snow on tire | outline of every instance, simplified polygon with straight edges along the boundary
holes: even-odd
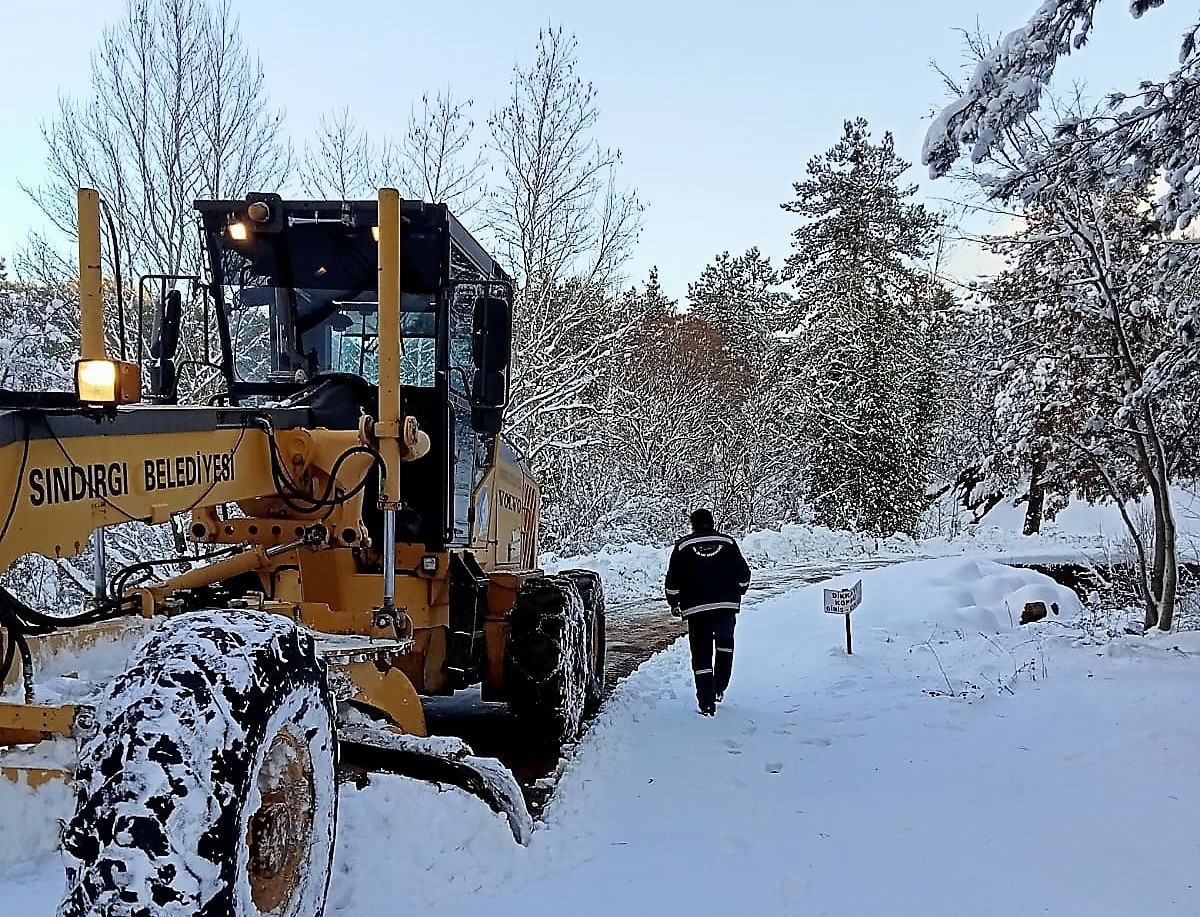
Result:
[[[574,741],[580,734],[586,701],[587,662],[584,607],[578,589],[568,576],[548,576],[527,580],[519,589],[509,619],[509,631],[505,654],[505,683],[510,710],[535,739],[554,744]]]
[[[606,609],[603,583],[599,574],[594,571],[582,569],[561,570],[560,575],[570,578],[575,584],[580,594],[585,613],[586,636],[585,655],[588,663],[585,687],[585,714],[590,716],[599,710],[603,698],[606,660]]]
[[[336,817],[336,737],[329,690],[312,636],[282,617],[261,612],[213,610],[182,615],[164,622],[136,650],[130,668],[110,685],[96,703],[94,732],[81,739],[75,783],[77,810],[62,834],[69,881],[59,917],[319,917],[323,911],[332,858]]]

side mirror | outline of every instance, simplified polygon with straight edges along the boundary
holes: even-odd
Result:
[[[507,370],[511,359],[512,339],[512,310],[509,302],[505,299],[480,297],[474,303],[472,334],[472,358],[475,370],[471,392],[472,428],[482,435],[494,435],[500,432],[507,400]]]
[[[472,337],[472,357],[476,369],[485,373],[504,372],[508,367],[511,360],[512,336],[512,315],[510,303],[502,298],[478,297],[474,303]]]
[[[174,403],[177,386],[176,368],[174,362],[178,350],[182,312],[182,296],[178,290],[173,289],[159,302],[155,320],[155,328],[150,348],[151,355],[154,359],[150,367],[150,393],[157,400],[164,403]]]
[[[471,426],[474,431],[485,436],[492,436],[497,435],[501,432],[503,424],[503,407],[482,407],[474,406],[471,411]]]
[[[472,389],[472,403],[483,406],[503,406],[506,399],[506,379],[504,374],[500,372],[493,372],[475,371]]]
[[[171,289],[159,304],[156,316],[154,336],[150,348],[151,356],[157,359],[174,360],[178,350],[182,311],[182,298],[179,290]]]

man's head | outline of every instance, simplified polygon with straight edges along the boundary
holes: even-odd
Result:
[[[690,515],[690,522],[694,531],[699,532],[714,530],[714,520],[710,511],[706,509],[701,508],[693,511]]]

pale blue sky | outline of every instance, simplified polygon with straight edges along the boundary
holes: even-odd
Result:
[[[261,56],[271,101],[287,110],[285,128],[299,147],[321,113],[348,104],[370,130],[402,131],[411,104],[425,90],[451,85],[458,96],[473,98],[478,123],[504,98],[514,61],[530,62],[539,26],[561,24],[578,36],[581,73],[598,87],[601,141],[624,151],[624,176],[648,205],[644,231],[629,274],[639,281],[657,263],[668,292],[680,297],[715,253],[758,245],[779,263],[788,252],[795,217],[780,210],[809,159],[837,141],[843,119],[864,115],[877,133],[890,129],[904,158],[917,162],[926,123],[944,93],[928,61],[955,63],[962,57],[956,27],[970,27],[978,15],[990,34],[1019,26],[1041,0],[924,0],[915,4],[881,0],[694,2],[619,0],[589,3],[510,0],[489,3],[362,0],[234,0],[247,44]],[[0,25],[0,80],[4,129],[0,152],[0,256],[9,256],[41,218],[16,184],[40,181],[44,151],[38,123],[52,115],[57,94],[83,95],[88,88],[89,58],[104,24],[120,16],[122,0],[10,0]],[[1163,73],[1174,62],[1179,36],[1195,14],[1195,4],[1172,2],[1137,23],[1129,18],[1127,0],[1104,2],[1094,41],[1073,60],[1068,75],[1085,78],[1096,93]],[[912,174],[930,197],[951,194],[951,187],[928,183],[919,167]]]

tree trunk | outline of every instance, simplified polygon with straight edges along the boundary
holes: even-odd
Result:
[[[1165,488],[1160,489],[1156,487],[1151,490],[1154,508],[1153,563],[1150,579],[1152,593],[1158,601],[1162,599],[1167,562],[1167,543],[1163,512],[1160,505],[1165,498]]]
[[[1161,490],[1161,499],[1155,500],[1156,529],[1161,531],[1163,547],[1162,555],[1163,561],[1158,598],[1157,626],[1163,631],[1168,631],[1172,628],[1178,588],[1177,532],[1173,515],[1173,507],[1168,486],[1163,486]]]
[[[1025,536],[1039,534],[1043,518],[1046,491],[1043,476],[1047,467],[1046,455],[1044,450],[1038,450],[1033,459],[1023,532]]]
[[[1170,631],[1173,626],[1173,618],[1177,600],[1178,584],[1178,558],[1176,550],[1175,533],[1174,524],[1168,525],[1166,538],[1169,545],[1165,570],[1158,626],[1162,631]]]
[[[1156,626],[1163,631],[1169,631],[1172,627],[1178,587],[1177,535],[1170,492],[1170,471],[1152,407],[1146,404],[1142,410],[1146,426],[1145,442],[1149,458],[1147,476],[1155,517],[1155,539],[1153,568],[1150,581],[1151,593],[1147,601],[1146,629]]]

